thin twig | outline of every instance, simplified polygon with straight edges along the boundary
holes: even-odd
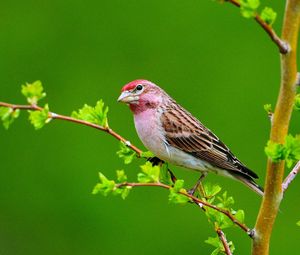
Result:
[[[194,196],[184,192],[177,192],[180,194],[185,196],[189,198],[195,203],[200,206],[200,205],[204,206],[203,205],[213,209],[227,216],[230,220],[244,231],[251,237],[252,230],[246,226],[246,225],[239,221],[227,210],[218,207],[200,199]],[[172,188],[171,186],[161,183],[132,183],[124,182],[126,183],[121,183],[116,185],[117,189],[119,187],[125,186],[136,187],[149,186],[156,187],[160,187],[168,190]]]
[[[116,138],[118,140],[123,142],[130,148],[137,153],[138,156],[140,156],[142,152],[142,151],[132,144],[126,139],[120,135],[110,128],[109,127],[105,127],[95,124],[82,120],[73,118],[68,116],[58,114],[51,112],[49,112],[49,118],[54,119],[58,119],[76,123],[91,127],[105,132]],[[0,102],[0,106],[6,107],[10,108],[14,110],[18,109],[23,110],[32,110],[39,111],[43,110],[43,108],[36,105],[23,105],[11,104],[3,102]]]
[[[295,178],[296,176],[300,171],[300,161],[298,161],[298,162],[292,170],[285,179],[282,185],[283,192],[285,192],[291,183]]]
[[[255,21],[262,27],[269,36],[271,39],[277,46],[281,54],[287,54],[290,50],[289,44],[280,38],[269,24],[267,24],[257,13],[254,17]],[[241,6],[238,0],[225,0],[225,1],[230,3],[239,8],[241,7]]]
[[[225,236],[223,232],[220,228],[217,228],[216,231],[217,235],[218,233],[219,238],[223,245],[226,255],[232,255],[229,245]]]

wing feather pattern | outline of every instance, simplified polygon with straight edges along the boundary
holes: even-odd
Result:
[[[161,120],[166,137],[166,141],[172,146],[194,156],[195,157],[208,162],[213,166],[218,168],[227,170],[235,175],[239,175],[250,178],[258,178],[258,176],[237,159],[225,144],[199,121],[188,112],[177,104],[173,103],[166,108],[165,108],[161,115]]]

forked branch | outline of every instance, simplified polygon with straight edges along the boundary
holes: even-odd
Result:
[[[271,39],[277,46],[281,54],[286,54],[290,51],[290,47],[289,44],[280,38],[269,24],[267,24],[257,13],[254,17],[255,21],[261,26]],[[241,7],[241,6],[238,0],[225,0],[225,1],[230,3],[239,8]]]
[[[218,207],[205,201],[198,198],[197,197],[185,192],[178,192],[178,193],[187,197],[191,199],[191,201],[192,201],[199,206],[202,205],[202,206],[206,206],[215,210],[227,216],[231,221],[245,232],[251,237],[252,237],[252,230],[246,226],[246,225],[241,222],[237,220],[233,214],[227,210]],[[123,186],[134,187],[144,187],[146,186],[159,187],[170,190],[172,186],[158,182],[156,183],[134,183],[124,182],[126,183],[117,184],[116,187],[118,188]]]
[[[67,116],[58,114],[52,112],[48,112],[48,119],[58,119],[75,123],[91,127],[109,134],[118,140],[123,142],[131,149],[136,152],[138,157],[141,157],[142,151],[135,146],[131,144],[128,140],[123,137],[110,128],[109,127],[105,127],[85,121]],[[239,227],[244,231],[252,238],[252,233],[251,229],[241,222],[236,219],[234,215],[230,212],[224,209],[220,208],[205,201],[201,200],[195,196],[182,192],[178,193],[181,194],[189,198],[196,204],[199,206],[202,205],[209,207],[227,216],[233,223]],[[20,109],[21,110],[26,110],[41,111],[45,108],[35,105],[23,105],[13,104],[2,102],[0,102],[0,106],[10,108],[14,110]],[[117,187],[126,186],[134,187],[145,186],[154,186],[163,188],[167,189],[171,189],[172,187],[168,185],[161,183],[129,183],[125,182],[127,183],[118,184]]]

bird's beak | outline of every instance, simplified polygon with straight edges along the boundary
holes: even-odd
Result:
[[[128,91],[123,91],[119,97],[117,101],[120,102],[126,103],[130,103],[138,100],[139,98],[138,96],[132,95],[132,93]]]

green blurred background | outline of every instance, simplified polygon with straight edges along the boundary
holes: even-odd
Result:
[[[188,1],[160,0],[142,1],[133,0],[67,1],[8,1],[2,0],[0,4],[0,100],[15,103],[25,103],[24,98],[20,94],[20,84],[39,79],[43,82],[51,110],[63,114],[69,114],[86,103],[93,104],[101,97],[110,107],[109,120],[111,127],[142,148],[134,129],[132,116],[127,107],[116,102],[121,88],[125,83],[138,78],[145,78],[155,82],[162,87],[182,105],[188,109],[219,136],[242,161],[261,176],[259,183],[263,185],[266,160],[263,149],[268,137],[270,125],[262,106],[266,103],[274,103],[277,97],[280,75],[278,50],[259,26],[253,21],[242,18],[237,8],[228,4],[221,4],[208,0],[192,0]],[[116,157],[118,142],[108,135],[92,129],[70,123],[55,121],[36,132],[27,120],[27,115],[25,111],[8,132],[0,128],[1,171],[0,177],[0,255],[55,254],[59,255],[100,254],[210,254],[211,248],[203,241],[214,233],[203,213],[193,206],[177,206],[168,204],[166,190],[143,188],[133,190],[127,200],[123,201],[118,197],[92,196],[91,191],[98,178],[97,174],[100,170],[112,179],[116,170],[124,167],[122,161]],[[290,188],[281,207],[272,240],[271,254],[289,254],[300,249],[299,232],[295,222],[299,219],[299,178]],[[235,181],[212,175],[206,181],[219,183],[235,197],[237,207],[246,210],[246,223],[253,227],[260,202],[260,197]],[[236,254],[249,254],[251,245],[248,237],[235,227],[227,232],[228,239],[233,240],[236,246]],[[185,179],[189,186],[197,179],[198,175],[172,166],[177,176]],[[275,28],[280,31],[284,1],[274,1],[271,6],[279,12]],[[130,177],[134,179],[138,171],[138,163],[125,168]],[[299,116],[294,115],[291,132],[296,133]]]

